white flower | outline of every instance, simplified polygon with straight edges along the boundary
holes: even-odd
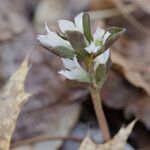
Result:
[[[73,31],[71,30],[75,31],[73,30],[77,31],[81,31],[79,32],[83,33],[83,12],[79,14],[74,18],[74,23],[70,21],[66,20],[59,20],[58,22],[60,30],[64,33],[65,32],[68,30],[69,30]]]
[[[67,78],[71,80],[77,80],[81,82],[90,82],[91,80],[89,75],[80,65],[77,60],[76,56],[72,59],[66,59],[62,58],[63,64],[66,69],[67,70],[62,70],[57,73],[59,73],[63,75]]]
[[[109,58],[110,56],[110,50],[109,49],[107,50],[103,53],[95,58],[94,61],[95,62],[94,66],[94,70],[96,70],[100,63],[101,64],[105,64]]]
[[[104,44],[107,38],[109,37],[110,33],[109,32],[105,32],[105,30],[101,29],[98,27],[97,27],[96,31],[93,35],[94,42],[93,40],[90,44],[91,45],[89,45],[84,49],[89,53],[97,53],[97,52]]]
[[[45,22],[45,26],[47,33],[46,35],[38,35],[37,38],[42,45],[48,47],[54,47],[52,48],[59,47],[65,47],[71,49],[69,50],[73,50],[73,49],[69,42],[65,40],[64,40],[54,32],[49,29],[46,23]]]

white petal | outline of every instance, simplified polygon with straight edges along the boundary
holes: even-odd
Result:
[[[73,62],[75,61],[67,58],[67,59],[62,58],[63,64],[66,69],[71,70],[77,67],[75,62]]]
[[[47,23],[45,21],[45,28],[48,34],[50,32],[50,28],[49,30]]]
[[[97,52],[100,48],[100,46],[95,46],[94,42],[93,41],[90,45],[85,48],[85,50],[89,53],[97,53]]]
[[[77,80],[83,82],[89,82],[91,81],[90,78],[89,74],[81,67],[77,60],[76,56],[72,59],[74,60],[70,59],[62,59],[63,61],[64,67],[69,70],[62,70],[58,72],[63,75],[67,78],[71,80]]]
[[[74,60],[75,63],[78,70],[80,70],[81,74],[81,76],[86,77],[84,76],[89,76],[87,72],[82,68],[77,59],[76,56],[75,56],[73,60]]]
[[[101,30],[98,26],[93,36],[95,41],[97,39],[102,39],[103,36],[105,32],[106,31],[102,29]]]
[[[110,32],[106,32],[103,38],[103,43],[105,43],[105,42],[111,33]]]
[[[94,61],[95,61],[94,70],[96,70],[100,63],[101,64],[105,64],[109,58],[110,54],[110,50],[109,49],[107,50],[103,53],[95,58]]]
[[[73,22],[66,20],[59,20],[58,22],[60,30],[64,33],[65,31],[70,30],[76,30],[75,24]]]
[[[64,70],[59,71],[58,73],[63,75],[67,78],[71,80],[75,78],[73,73],[70,71]]]
[[[62,70],[57,73],[59,73],[63,75],[67,78],[71,80],[77,80],[83,82],[90,82],[90,79],[88,74],[85,74],[85,72],[83,72],[77,68],[75,69],[74,69],[70,71],[66,70]]]
[[[74,19],[77,30],[81,32],[82,34],[83,32],[83,12],[79,14],[74,18]]]
[[[82,68],[79,63],[76,56],[74,56],[73,60],[77,68],[81,69],[79,70],[85,70],[83,69]]]
[[[83,70],[78,61],[75,55],[73,59],[66,58],[68,59],[66,59],[62,58],[63,64],[65,68],[71,70],[77,68],[81,70]]]
[[[60,37],[54,32],[49,29],[46,23],[45,29],[46,27],[47,34],[45,35],[38,35],[37,38],[42,45],[49,47],[56,47],[61,46],[72,49],[72,48],[69,42],[64,40]]]
[[[80,79],[80,70],[76,69],[70,71],[66,70],[62,70],[57,73],[59,73],[63,75],[67,78],[73,80]]]

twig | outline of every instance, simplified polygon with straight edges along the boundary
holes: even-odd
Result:
[[[144,35],[149,35],[150,34],[150,30],[146,27],[141,24],[136,18],[132,16],[128,10],[129,9],[126,9],[122,1],[123,0],[113,0],[114,4],[122,14],[123,14],[127,21],[129,21],[136,29],[142,33],[146,34]]]
[[[90,89],[90,91],[92,98],[93,103],[95,111],[98,121],[100,128],[104,137],[105,142],[106,141],[109,141],[111,138],[107,122],[105,116],[102,105],[102,102],[100,97],[99,88],[98,88],[94,86],[93,85]]]
[[[47,135],[43,135],[43,136],[32,137],[32,138],[27,139],[14,143],[11,144],[11,148],[20,147],[18,146],[28,145],[44,141],[48,141],[59,140],[69,140],[74,141],[79,143],[82,142],[83,139],[78,137],[74,137],[68,136],[70,137],[60,136],[54,136],[52,137]]]
[[[92,20],[103,19],[107,19],[108,18],[118,16],[123,14],[119,11],[119,10],[115,8],[110,8],[112,9],[108,9],[96,11],[92,11],[88,12],[90,16],[90,17]],[[124,6],[126,10],[127,8],[128,12],[125,13],[130,13],[136,10],[138,8],[134,5],[132,4],[128,4]]]
[[[148,12],[146,13],[150,14],[150,4],[147,0],[147,2],[143,0],[128,0],[138,6],[142,9],[144,10],[142,11]]]

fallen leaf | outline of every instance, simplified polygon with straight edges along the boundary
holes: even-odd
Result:
[[[90,135],[87,135],[81,144],[80,148],[78,149],[81,150],[96,150],[97,145],[93,142],[89,136]]]
[[[26,104],[23,108],[19,116],[14,134],[13,135],[12,142],[15,143],[23,140],[29,138],[36,136],[44,135],[48,133],[51,137],[56,133],[55,135],[60,135],[59,133],[61,132],[63,136],[67,136],[72,128],[76,122],[80,114],[81,104],[70,105],[65,105],[64,103],[69,101],[70,102],[77,100],[79,101],[82,96],[82,100],[87,98],[84,93],[79,89],[74,90],[67,87],[61,79],[57,71],[61,69],[61,60],[57,57],[48,53],[48,52],[44,50],[38,45],[34,35],[32,27],[26,22],[28,26],[25,32],[15,35],[12,40],[1,42],[0,47],[1,50],[0,55],[0,83],[0,89],[4,83],[18,67],[22,61],[29,51],[33,51],[32,52],[28,61],[32,63],[32,67],[27,77],[26,83],[25,87],[27,92],[31,92],[35,93],[36,92]],[[51,141],[51,146],[58,147],[62,144],[63,141]],[[54,127],[58,127],[54,132],[47,132],[47,130],[53,131]],[[56,124],[62,123],[62,128],[58,128],[60,126]]]
[[[142,95],[140,96],[135,100],[128,104],[125,109],[125,115],[128,119],[131,115],[137,116],[140,120],[140,121],[144,123],[147,128],[150,129],[150,114],[149,116],[150,112],[150,97],[146,95]]]
[[[25,92],[24,89],[24,83],[29,69],[27,61],[27,59],[25,59],[21,66],[11,77],[4,87],[0,93],[0,149],[3,150],[8,150],[10,145],[11,138],[15,128],[17,118],[19,114],[23,104],[26,102],[31,94]]]
[[[135,120],[133,121],[126,127],[121,128],[120,130],[114,138],[106,143],[102,144],[95,144],[91,139],[88,134],[87,136],[86,136],[81,145],[79,149],[80,150],[123,150],[125,149],[126,141],[128,138],[128,137],[130,134],[134,126],[137,121],[138,120]]]
[[[59,105],[51,107],[50,107],[46,110],[42,111],[42,109],[39,115],[36,111],[34,114],[32,114],[24,115],[24,118],[26,118],[26,122],[27,122],[29,126],[30,123],[31,129],[29,130],[33,130],[33,127],[30,122],[34,123],[36,119],[37,123],[37,124],[35,128],[41,133],[39,136],[59,137],[67,137],[70,131],[74,125],[77,121],[79,117],[81,108],[79,104],[71,104],[69,105]],[[37,150],[57,150],[62,145],[63,141],[63,139],[59,140],[48,140],[50,139],[45,140],[41,140],[39,141],[37,140],[33,141],[34,140],[29,140],[33,138],[27,138],[28,142],[23,144],[20,144],[21,141],[15,142],[16,143],[12,144],[13,149],[11,150],[21,150],[26,147],[28,148],[26,149]],[[31,115],[35,120],[31,120],[29,116]],[[24,140],[26,139],[22,140],[22,141],[26,141]]]
[[[139,41],[129,40],[124,40],[124,39],[120,41],[117,46],[114,47],[111,58],[114,65],[114,67],[116,67],[119,72],[121,72],[132,85],[138,88],[142,88],[145,91],[150,95],[150,70],[149,66],[150,62],[149,55],[149,42],[148,42],[150,38],[147,38],[147,39]]]
[[[111,59],[112,59],[114,65],[116,65],[116,67],[119,67],[121,72],[124,74],[128,81],[136,87],[139,88],[143,88],[149,95],[150,93],[150,87],[146,81],[144,79],[142,75],[141,73],[140,75],[140,72],[135,70],[134,68],[135,68],[134,64],[133,64],[126,59],[121,55],[115,52],[113,52],[112,55]]]
[[[121,38],[112,48],[111,54],[112,60],[112,69],[109,74],[103,89],[102,95],[103,97],[104,103],[108,106],[112,108],[125,110],[126,116],[130,117],[134,115],[139,118],[142,123],[149,129],[150,125],[149,116],[150,108],[149,110],[150,103],[149,98],[150,100],[150,94],[149,96],[150,90],[150,58],[149,60],[150,53],[149,49],[150,45],[149,42],[150,38],[140,33],[122,17],[118,17],[114,20],[110,19],[107,23],[108,26],[117,26],[118,24],[123,27],[126,27],[127,29],[126,35]],[[150,25],[148,17],[143,15],[143,12],[139,10],[137,13],[136,11],[134,15],[138,20],[138,21],[142,23],[145,27]],[[146,98],[148,100],[142,100]]]
[[[113,108],[117,110],[120,109],[124,109],[128,104],[134,100],[136,101],[137,97],[139,97],[139,89],[136,88],[129,83],[126,79],[119,75],[116,71],[112,69],[109,73],[108,77],[102,89],[101,93],[102,99],[105,105],[106,105],[111,108]]]

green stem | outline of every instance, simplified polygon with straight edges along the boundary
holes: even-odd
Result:
[[[105,141],[109,141],[111,138],[107,122],[105,116],[102,105],[102,102],[100,97],[99,88],[93,85],[94,86],[90,87],[90,91],[94,107],[95,111],[98,121],[100,128],[104,137],[104,139]]]

